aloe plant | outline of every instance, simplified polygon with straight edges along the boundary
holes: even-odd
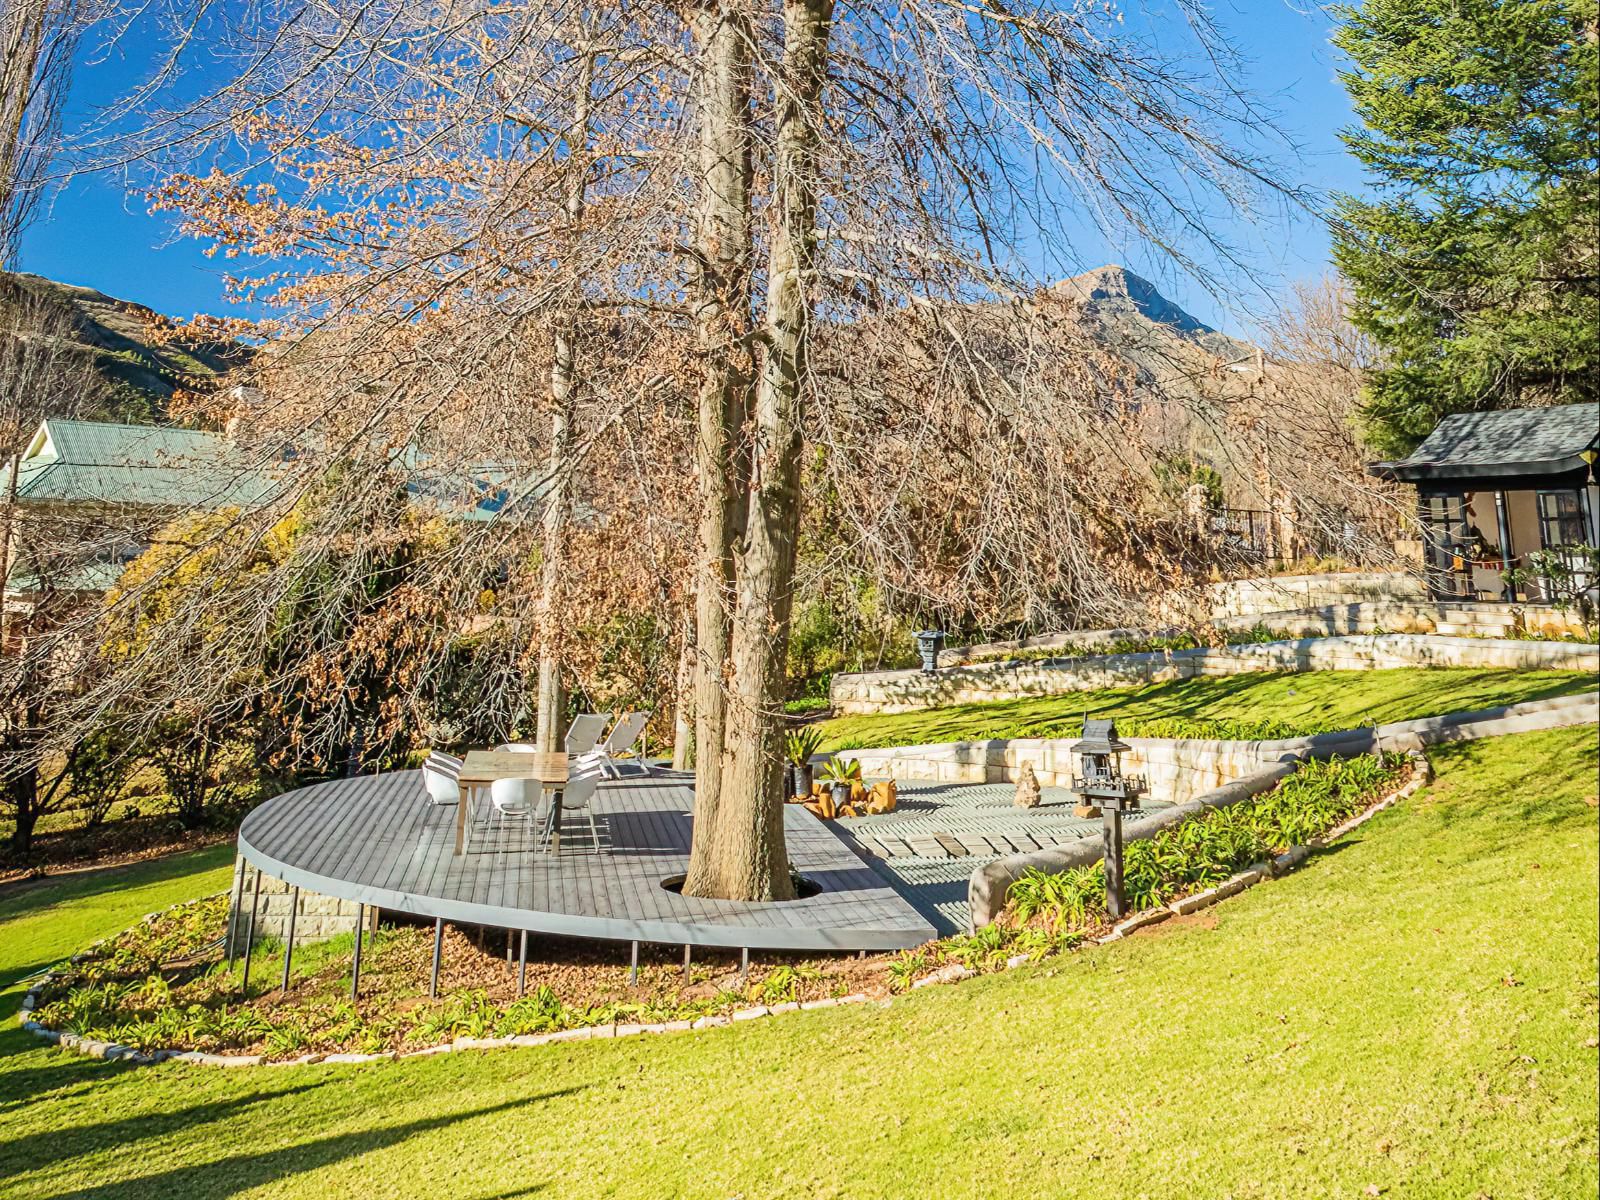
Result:
[[[786,749],[790,762],[797,766],[805,766],[819,750],[823,741],[822,729],[816,725],[807,725],[789,731],[786,735]]]

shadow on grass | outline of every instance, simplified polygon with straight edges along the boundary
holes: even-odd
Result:
[[[234,858],[234,847],[230,842],[197,850],[186,851],[145,862],[45,877],[42,881],[27,881],[14,885],[15,891],[0,890],[0,922],[37,912],[66,900],[83,900],[114,890],[162,883],[226,865]]]
[[[48,1136],[14,1143],[0,1158],[6,1173],[41,1170],[54,1164],[64,1163],[98,1150],[119,1146],[136,1148],[142,1140],[180,1132],[191,1133],[257,1104],[282,1100],[325,1086],[333,1080],[259,1091],[223,1100],[212,1101],[178,1109],[94,1124],[55,1129]],[[122,1072],[139,1068],[120,1068]]]
[[[511,1100],[467,1112],[441,1115],[390,1127],[337,1135],[247,1155],[238,1155],[200,1166],[187,1166],[127,1180],[48,1193],[47,1200],[147,1200],[151,1197],[182,1196],[227,1197],[395,1145],[412,1137],[440,1130],[461,1122],[574,1094],[585,1089],[582,1085]],[[455,1197],[463,1195],[449,1178],[419,1183],[430,1194]],[[549,1184],[535,1183],[527,1187],[473,1200],[505,1200],[547,1191]],[[126,1134],[130,1139],[149,1135],[151,1131],[133,1120]],[[296,1194],[313,1195],[311,1190],[302,1186]]]

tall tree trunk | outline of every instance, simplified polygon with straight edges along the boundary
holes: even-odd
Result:
[[[714,895],[718,885],[722,756],[726,714],[725,692],[734,569],[733,549],[741,534],[742,501],[748,460],[743,443],[749,387],[741,363],[750,310],[751,223],[750,22],[742,0],[732,0],[725,10],[714,0],[706,0],[692,18],[702,66],[698,95],[699,137],[699,205],[696,234],[698,276],[695,282],[694,313],[704,374],[697,400],[696,472],[699,502],[693,686],[696,812],[685,892]]]
[[[731,629],[731,672],[723,747],[715,865],[694,894],[746,900],[782,900],[795,896],[783,835],[782,754],[782,700],[800,508],[802,398],[806,383],[811,307],[807,292],[815,258],[818,130],[832,14],[832,0],[786,0],[784,7],[784,62],[776,97],[775,145],[763,358],[753,406],[751,472],[743,547],[737,565],[737,602]]]
[[[687,770],[693,765],[693,749],[695,666],[696,662],[694,621],[692,613],[685,613],[681,619],[679,660],[676,672],[673,735],[672,768],[677,771]]]
[[[561,749],[566,707],[557,624],[561,618],[561,587],[566,536],[571,512],[571,435],[577,380],[577,307],[574,302],[563,314],[556,329],[550,383],[552,410],[551,440],[548,459],[549,489],[544,499],[541,581],[541,640],[536,708],[536,745],[544,751]],[[572,128],[568,136],[570,181],[565,202],[568,254],[576,257],[586,203],[589,174],[588,150],[594,65],[594,51],[587,46],[582,58]]]

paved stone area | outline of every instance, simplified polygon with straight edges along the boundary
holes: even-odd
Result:
[[[1015,784],[958,784],[899,779],[897,809],[893,813],[841,819],[832,824],[886,881],[944,934],[966,931],[970,918],[966,882],[979,866],[1009,854],[1037,850],[1100,834],[1101,820],[1074,817],[1072,795],[1064,788],[1045,786],[1040,807],[1025,810],[1014,806]]]

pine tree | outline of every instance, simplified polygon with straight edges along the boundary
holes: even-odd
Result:
[[[1371,198],[1340,197],[1334,256],[1356,291],[1352,320],[1387,350],[1387,364],[1372,377],[1363,406],[1366,439],[1381,453],[1408,453],[1442,416],[1451,412],[1589,400],[1600,394],[1600,134],[1597,130],[1597,12],[1595,0],[1368,0],[1359,7],[1341,7],[1335,42],[1352,64],[1341,76],[1362,124],[1341,136],[1372,179]]]

